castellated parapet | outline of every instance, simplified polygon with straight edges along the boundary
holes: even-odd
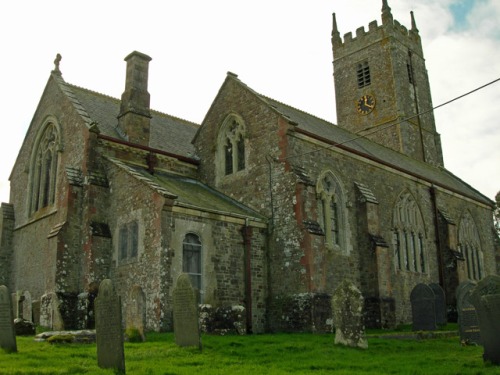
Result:
[[[387,38],[393,38],[405,46],[419,56],[423,57],[423,51],[419,32],[415,25],[413,14],[412,15],[412,27],[409,29],[396,20],[391,19],[381,25],[375,20],[369,23],[368,32],[363,27],[359,27],[354,38],[351,31],[344,35],[343,41],[336,27],[335,14],[333,14],[333,20],[332,43],[335,59],[339,59],[349,55],[353,52],[382,41]]]

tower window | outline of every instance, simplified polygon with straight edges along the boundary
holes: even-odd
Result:
[[[370,69],[367,61],[364,62],[357,65],[357,76],[358,88],[361,88],[370,85],[371,83]]]
[[[414,83],[413,75],[413,71],[412,67],[410,63],[407,63],[407,68],[409,83],[412,84]]]

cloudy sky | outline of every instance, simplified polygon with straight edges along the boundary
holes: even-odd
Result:
[[[149,90],[153,108],[200,124],[228,71],[236,73],[242,81],[258,92],[335,123],[336,119],[332,72],[331,31],[332,13],[336,13],[341,36],[376,19],[380,22],[382,0],[180,0],[87,0],[83,2],[63,0],[24,0],[0,2],[0,29],[2,52],[0,60],[1,81],[0,174],[0,201],[9,202],[9,175],[51,70],[56,53],[63,55],[60,67],[66,82],[119,98],[124,88],[125,68],[124,57],[134,49],[151,56]],[[434,105],[438,105],[500,78],[500,0],[389,0],[394,17],[404,25],[410,27],[410,10],[414,11],[424,46]],[[435,111],[437,129],[441,134],[446,168],[493,200],[500,186],[500,81]]]

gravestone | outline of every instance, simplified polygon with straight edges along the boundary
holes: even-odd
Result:
[[[479,322],[475,308],[471,301],[471,294],[477,283],[470,281],[464,281],[458,287],[456,292],[458,319],[460,337],[461,344],[481,344],[481,339]]]
[[[22,301],[22,305],[20,306],[20,310],[19,317],[30,322],[33,322],[32,301],[31,295],[29,291],[24,291],[22,295],[23,296]]]
[[[435,295],[431,288],[424,284],[420,283],[415,286],[410,295],[412,310],[412,322],[414,331],[425,330],[437,330],[436,320]]]
[[[332,298],[332,308],[333,320],[335,328],[335,344],[341,344],[346,346],[362,348],[367,348],[368,344],[365,335],[365,331],[363,313],[364,299],[358,288],[351,282],[344,280],[335,291]]]
[[[490,275],[479,281],[477,285],[471,292],[471,300],[476,309],[480,327],[482,344],[484,348],[483,359],[491,362],[500,366],[500,276],[494,275]]]
[[[447,317],[446,300],[445,293],[443,289],[438,283],[432,283],[428,285],[432,290],[434,294],[435,300],[435,304],[436,322],[438,326],[443,326],[447,324]]]
[[[480,299],[480,303],[478,308],[479,312],[479,319],[482,336],[482,344],[484,348],[483,359],[497,365],[500,365],[500,294],[483,295]]]
[[[121,305],[120,297],[116,294],[111,280],[105,279],[100,283],[98,295],[95,301],[96,335],[98,366],[102,368],[111,368],[123,373],[125,373],[125,365],[122,324]]]
[[[40,325],[44,327],[52,329],[57,331],[64,330],[64,322],[61,315],[60,310],[60,302],[58,298],[56,293],[50,292],[41,296],[40,311]]]
[[[177,345],[185,347],[186,346],[196,346],[201,349],[200,331],[199,326],[198,310],[195,292],[193,288],[188,274],[183,273],[177,278],[176,285],[173,291],[173,307],[174,329],[175,341]]]
[[[144,330],[145,330],[145,298],[144,293],[139,286],[134,286],[130,293],[129,304],[127,309],[126,324],[126,332],[133,334],[134,330],[139,336],[141,341],[146,341]]]
[[[7,352],[17,352],[17,346],[15,332],[13,315],[12,310],[12,300],[7,287],[1,284],[0,289],[0,347]]]

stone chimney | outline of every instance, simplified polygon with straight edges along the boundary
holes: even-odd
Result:
[[[151,118],[150,109],[150,95],[147,90],[148,80],[148,70],[151,57],[136,51],[128,55],[125,59],[127,63],[125,90],[122,95],[121,99],[120,112],[118,116],[118,125],[119,129],[126,137],[129,142],[148,146],[150,134],[150,122]]]

